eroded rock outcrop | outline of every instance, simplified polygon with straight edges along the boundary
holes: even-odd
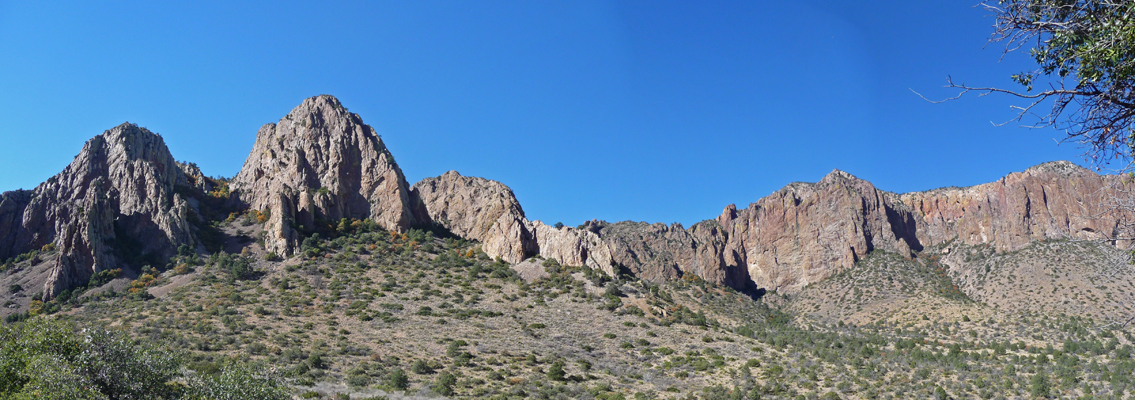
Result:
[[[555,259],[562,264],[576,266],[586,265],[614,275],[615,270],[611,261],[610,251],[594,232],[565,227],[559,228],[549,226],[539,221],[529,221],[511,189],[499,182],[477,177],[465,177],[453,170],[438,177],[424,179],[413,186],[412,197],[424,210],[425,218],[457,235],[482,242],[482,250],[492,257],[498,257],[513,264],[535,255]]]
[[[482,248],[487,254],[515,263],[537,253],[531,228],[518,201],[510,188],[498,182],[482,178],[461,176],[457,171],[450,171],[438,177],[424,179],[412,185],[412,196],[424,207],[430,221],[447,229],[458,236],[482,242]]]
[[[299,237],[297,230],[314,230],[317,224],[327,224],[342,218],[370,218],[385,229],[404,231],[417,222],[411,208],[408,185],[400,168],[373,128],[365,124],[358,115],[349,112],[332,96],[322,95],[306,99],[278,122],[264,125],[258,132],[256,142],[241,171],[232,181],[231,186],[238,199],[252,208],[269,214],[266,230],[265,245],[269,250],[282,255],[290,255],[295,251]]]
[[[89,140],[69,166],[31,191],[6,192],[0,199],[0,260],[53,244],[58,250],[50,255],[51,271],[43,292],[49,298],[66,289],[86,283],[95,272],[124,266],[125,262],[164,262],[182,244],[196,245],[195,234],[187,221],[188,203],[174,189],[188,184],[187,177],[175,162],[161,136],[127,122]]]

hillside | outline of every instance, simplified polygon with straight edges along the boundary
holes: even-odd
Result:
[[[691,277],[659,285],[632,278],[613,280],[592,269],[561,266],[549,260],[513,265],[491,260],[470,241],[437,238],[422,230],[399,234],[352,222],[331,237],[303,241],[303,255],[284,261],[264,261],[267,252],[253,239],[261,228],[252,213],[221,224],[232,254],[178,256],[167,272],[138,279],[117,278],[103,288],[43,305],[53,316],[88,326],[108,325],[128,330],[134,337],[188,352],[192,369],[208,372],[231,357],[272,367],[286,377],[296,395],[330,398],[443,394],[463,398],[638,398],[720,398],[731,390],[753,398],[835,397],[844,398],[930,398],[939,386],[952,397],[1027,397],[1033,376],[1044,375],[1052,393],[1070,397],[1090,393],[1107,398],[1130,385],[1134,331],[1105,326],[1090,318],[1057,314],[1000,311],[953,291],[941,269],[881,252],[867,257],[850,270],[787,299],[773,293],[758,301],[733,290]],[[546,275],[527,282],[522,276]],[[405,385],[393,378],[405,374]]]
[[[720,216],[692,225],[592,220],[573,228],[529,220],[512,190],[501,182],[451,172],[410,185],[377,133],[332,96],[308,98],[277,122],[264,125],[240,173],[231,179],[206,177],[191,163],[176,162],[159,135],[128,123],[92,138],[68,168],[35,189],[0,195],[0,316],[9,327],[31,318],[73,322],[77,328],[102,327],[125,333],[139,343],[156,344],[185,360],[186,381],[217,376],[234,364],[264,372],[298,398],[458,397],[463,398],[1012,398],[1061,397],[1127,398],[1135,366],[1132,356],[1135,279],[1128,242],[1114,238],[1127,232],[1131,211],[1108,205],[1130,197],[1130,182],[1063,162],[1046,163],[983,185],[901,194],[886,192],[844,171],[834,171],[815,183],[793,183],[745,207],[727,206]]]

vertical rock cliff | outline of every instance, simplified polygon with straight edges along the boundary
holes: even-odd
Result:
[[[365,124],[358,115],[347,111],[335,97],[322,95],[306,99],[278,122],[264,125],[258,132],[255,144],[239,174],[232,180],[231,187],[238,199],[252,208],[269,214],[265,243],[269,250],[282,255],[292,254],[298,245],[299,231],[315,229],[317,224],[328,224],[343,218],[370,218],[386,229],[404,231],[417,222],[411,208],[408,185],[400,168],[373,128]]]
[[[33,190],[9,192],[0,197],[0,260],[53,244],[58,249],[48,260],[51,264],[50,276],[43,289],[48,298],[70,287],[85,284],[94,272],[135,264],[164,262],[182,244],[196,245],[196,238],[186,216],[191,210],[184,198],[175,192],[176,186],[188,184],[187,177],[174,160],[161,137],[143,128],[127,123],[114,128],[89,140],[69,166]]]
[[[1010,174],[997,181],[966,188],[951,188],[903,194],[895,197],[916,212],[919,223],[917,235],[921,243],[936,244],[946,242],[956,238],[966,244],[991,244],[1000,251],[1009,251],[1021,248],[1033,241],[1054,238],[1107,239],[1121,236],[1130,237],[1130,232],[1124,232],[1132,219],[1129,209],[1116,208],[1114,201],[1130,200],[1132,184],[1118,176],[1097,174],[1066,161],[1060,161],[1037,165],[1022,172]],[[1116,245],[1125,247],[1129,244],[1122,241]]]

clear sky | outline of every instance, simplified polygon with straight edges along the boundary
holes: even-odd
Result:
[[[794,181],[815,182],[837,167],[894,193],[983,183],[1046,161],[1064,159],[1083,164],[1079,147],[1055,144],[1062,132],[992,125],[1012,119],[1013,98],[991,96],[931,105],[910,91],[941,99],[955,94],[941,87],[949,75],[967,84],[1013,86],[1008,75],[1029,68],[1023,55],[1000,60],[1002,46],[986,45],[993,21],[987,12],[960,1],[559,1],[161,2],[21,2],[0,0],[0,189],[32,188],[63,169],[89,138],[128,120],[163,135],[175,159],[196,162],[207,175],[230,177],[239,171],[261,125],[277,121],[306,97],[330,93],[378,130],[411,183],[452,170],[500,181],[513,188],[529,218],[575,225],[591,218],[689,224],[716,216],[731,202],[743,207]]]

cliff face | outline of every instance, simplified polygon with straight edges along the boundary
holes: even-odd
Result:
[[[1055,238],[1106,239],[1125,234],[1123,221],[1131,221],[1130,210],[1116,209],[1114,202],[1118,199],[1131,199],[1131,185],[1116,176],[1102,176],[1068,162],[1061,161],[1039,165],[1022,172],[1010,174],[998,181],[966,188],[956,188],[903,194],[895,197],[915,212],[919,219],[917,233],[919,241],[930,244],[944,243],[955,238],[967,244],[991,244],[1000,251],[1016,250],[1036,240]],[[1128,243],[1121,241],[1118,245],[1127,247]]]
[[[790,294],[850,267],[872,250],[883,250],[909,257],[916,251],[956,239],[968,244],[990,243],[1001,251],[1016,250],[1036,240],[1059,238],[1101,239],[1118,236],[1133,216],[1108,205],[1112,198],[1131,198],[1129,189],[1115,176],[1100,176],[1066,161],[1039,165],[995,182],[962,189],[944,189],[900,195],[879,190],[871,184],[842,171],[834,171],[816,183],[794,183],[740,210],[730,204],[717,219],[704,221],[686,229],[679,225],[592,221],[580,228],[557,228],[527,220],[508,187],[490,180],[462,177],[454,172],[414,185],[425,201],[429,216],[459,234],[483,242],[486,253],[513,262],[538,254],[568,265],[590,265],[612,273],[623,268],[647,280],[664,282],[690,273],[705,280],[738,288],[763,288]]]
[[[910,256],[912,248],[920,250],[921,246],[913,236],[916,218],[901,204],[897,205],[884,193],[867,182],[841,171],[834,171],[815,184],[798,183],[790,185],[742,210],[729,206],[716,220],[724,232],[726,258],[737,266],[744,266],[755,284],[759,287],[785,292],[792,292],[853,265],[860,258],[876,248]]]
[[[312,229],[318,224],[324,224],[344,218],[370,218],[386,229],[404,231],[417,222],[412,212],[408,185],[401,170],[373,128],[365,124],[357,114],[350,113],[333,96],[323,95],[307,99],[277,123],[264,125],[259,131],[253,148],[242,169],[232,182],[231,187],[240,201],[257,210],[269,212],[269,217],[265,242],[270,251],[283,255],[293,254],[299,238],[297,230]]]
[[[144,262],[150,260],[164,261],[182,244],[196,245],[195,236],[186,218],[191,209],[185,199],[175,192],[175,186],[188,184],[186,175],[174,161],[160,136],[133,124],[123,124],[91,139],[68,167],[33,190],[9,192],[0,197],[0,260],[54,243],[58,250],[50,260],[52,270],[43,292],[50,297],[65,289],[86,283],[94,272],[118,267],[125,261]]]
[[[428,219],[461,237],[481,241],[483,250],[488,254],[515,263],[537,252],[534,246],[534,237],[530,226],[519,203],[510,188],[500,183],[482,178],[462,176],[455,171],[450,171],[438,177],[422,179],[411,188],[412,196],[428,212]]]

